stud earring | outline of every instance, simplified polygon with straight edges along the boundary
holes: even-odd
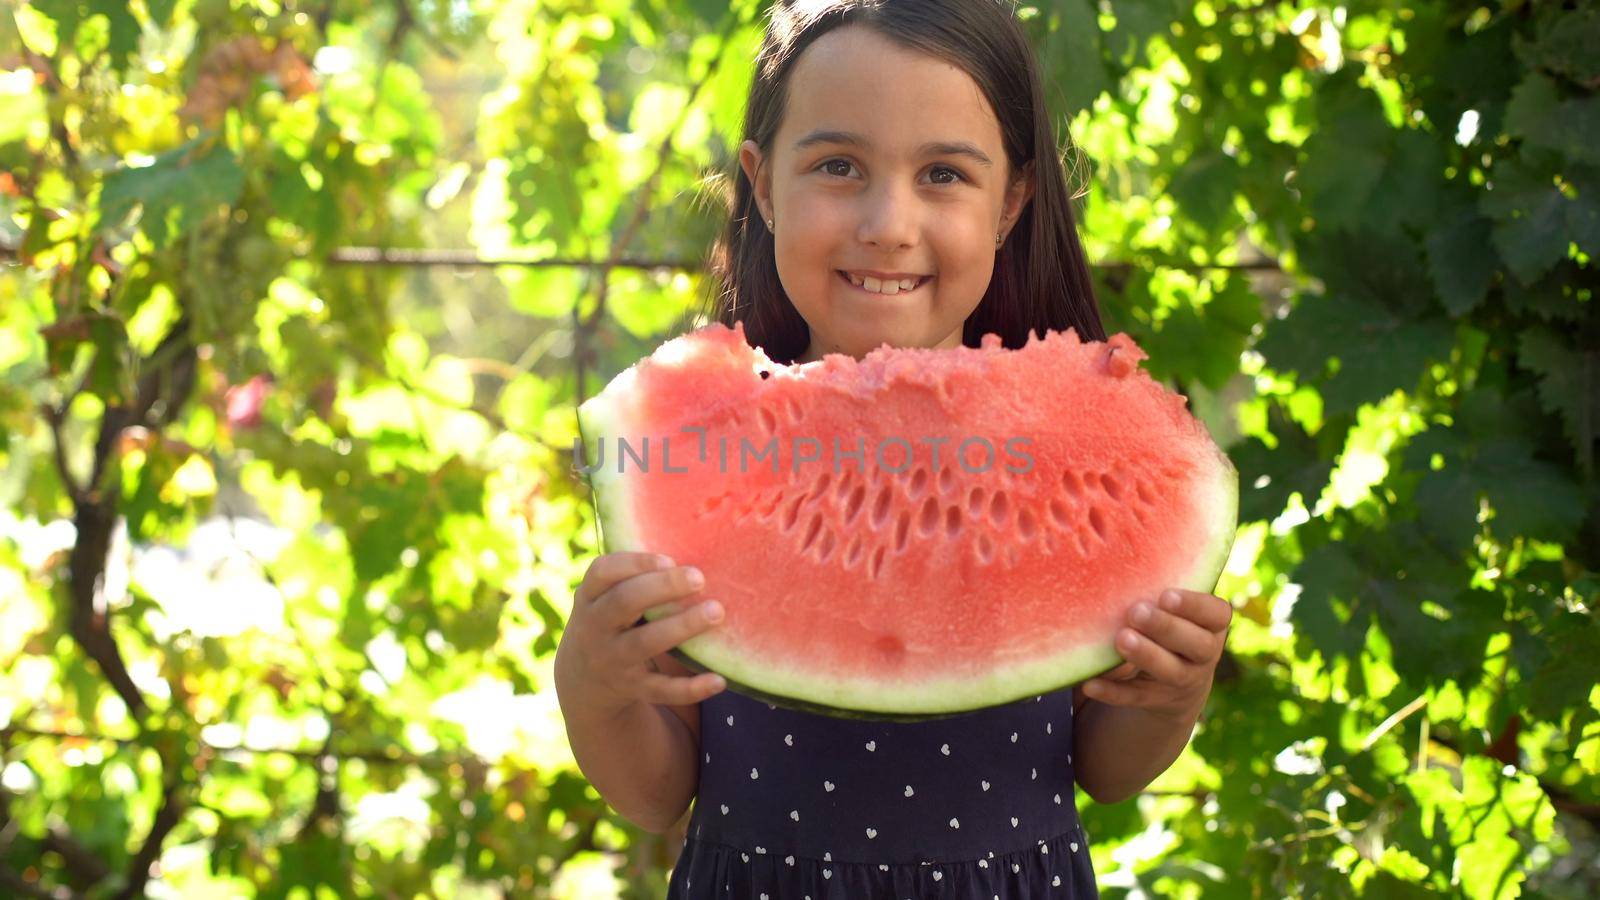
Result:
[[[996,236],[996,244],[997,246],[1001,244],[1003,240],[1000,234],[997,231]]]
[[[773,230],[774,226],[773,220],[769,218],[766,222],[769,229],[769,232]]]

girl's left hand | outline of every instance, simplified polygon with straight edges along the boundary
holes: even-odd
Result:
[[[1208,593],[1171,589],[1162,594],[1157,604],[1138,603],[1129,611],[1129,627],[1117,632],[1116,648],[1126,662],[1082,685],[1087,698],[1110,705],[1135,707],[1173,718],[1193,721],[1208,697],[1233,613],[1230,603]]]

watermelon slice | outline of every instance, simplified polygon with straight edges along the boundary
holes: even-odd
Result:
[[[1237,527],[1237,473],[1180,396],[1165,389],[1137,365],[1146,356],[1126,334],[1084,343],[1071,331],[1033,337],[1023,348],[1005,349],[993,334],[979,348],[874,350],[860,360],[836,354],[805,365],[779,365],[746,343],[742,328],[713,325],[668,341],[579,408],[584,455],[606,550],[659,552],[706,574],[701,598],[721,600],[727,613],[721,626],[683,642],[673,653],[693,669],[720,673],[732,689],[782,705],[840,716],[908,720],[952,715],[1062,688],[1119,664],[1112,638],[1132,605],[1170,587],[1213,591]]]

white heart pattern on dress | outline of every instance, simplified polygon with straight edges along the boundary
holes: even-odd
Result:
[[[867,835],[869,839],[874,839],[877,834],[877,829],[869,827],[865,829]]]
[[[835,789],[835,785],[830,781],[825,780],[824,785],[825,791],[831,792]]]
[[[950,827],[954,829],[959,829],[959,822],[957,818],[952,818],[949,823]]]
[[[942,880],[942,872],[937,870],[931,873],[933,880],[938,881]]]
[[[790,815],[791,820],[795,821],[799,821],[799,815],[798,810],[791,810]]]
[[[987,780],[981,781],[982,791],[988,791],[991,786]]]
[[[941,753],[946,756],[950,756],[950,748],[948,743],[941,745]]]
[[[729,807],[725,804],[721,804],[720,809],[722,814],[725,815],[729,812]]]
[[[870,752],[875,752],[876,745],[875,740],[870,740],[865,744],[865,748]]]
[[[905,787],[904,796],[909,797],[913,796],[914,792],[912,786],[908,785]]]

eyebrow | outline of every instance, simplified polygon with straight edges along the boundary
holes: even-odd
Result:
[[[917,151],[923,156],[940,155],[965,156],[984,166],[992,168],[993,164],[989,157],[970,142],[962,141],[936,141],[923,144]],[[798,152],[819,144],[844,144],[865,147],[870,146],[870,142],[862,135],[853,132],[834,130],[816,130],[797,141],[794,145],[794,150]]]

